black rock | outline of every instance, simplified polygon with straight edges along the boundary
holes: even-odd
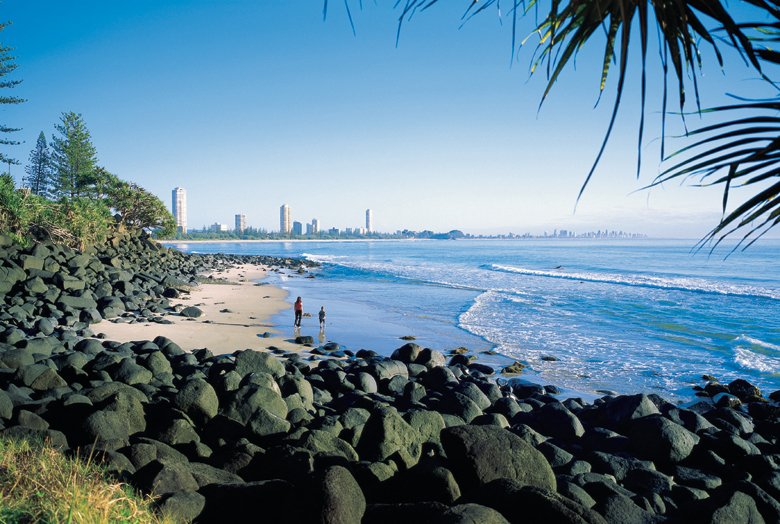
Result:
[[[561,522],[583,524],[606,524],[604,518],[596,512],[552,491],[525,485],[506,479],[497,479],[485,485],[468,499],[483,505],[496,509],[510,522]]]
[[[315,499],[315,508],[312,515],[313,521],[327,523],[360,524],[366,509],[366,500],[360,487],[350,472],[346,468],[339,466],[333,466],[324,470],[316,477],[314,490],[308,494]]]
[[[502,428],[491,426],[467,426],[445,428],[441,433],[441,440],[450,462],[450,467],[465,494],[499,478],[505,478],[516,481],[522,485],[530,485],[553,491],[556,486],[555,476],[550,465],[542,454],[516,435]]]
[[[197,491],[198,485],[186,464],[178,462],[173,462],[154,460],[149,463],[137,471],[133,477],[134,484],[146,492],[159,495],[184,491]]]
[[[697,435],[687,430],[683,427],[659,415],[638,418],[631,423],[628,436],[635,452],[640,455],[662,463],[676,463],[681,461],[689,455],[700,439]]]
[[[189,306],[182,309],[179,313],[179,315],[184,317],[191,318],[199,318],[203,314],[202,310],[195,306]]]

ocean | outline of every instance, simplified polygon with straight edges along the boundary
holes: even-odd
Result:
[[[290,304],[300,295],[312,319],[304,319],[303,334],[318,335],[317,311],[324,305],[328,316],[325,337],[355,350],[365,348],[386,354],[404,343],[399,336],[414,336],[418,344],[445,351],[464,346],[476,353],[494,350],[499,356],[482,356],[497,367],[520,359],[534,380],[591,396],[603,391],[657,393],[667,398],[685,401],[693,399],[692,385],[701,384],[704,373],[725,382],[744,377],[767,393],[780,388],[780,241],[767,240],[724,260],[725,250],[709,257],[706,252],[692,253],[693,240],[614,240],[540,239],[534,240],[382,241],[348,242],[196,243],[175,246],[186,252],[250,254],[301,257],[322,263],[312,279],[296,274],[273,274],[269,282],[288,289]],[[283,330],[292,331],[292,311],[281,312],[273,321]]]

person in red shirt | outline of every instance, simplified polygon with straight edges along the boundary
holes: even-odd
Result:
[[[294,327],[301,327],[301,321],[303,312],[303,308],[302,301],[301,297],[299,296],[296,301],[294,305],[294,315],[295,313],[294,322]]]

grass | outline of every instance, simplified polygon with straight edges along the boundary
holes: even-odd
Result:
[[[138,495],[128,485],[116,482],[98,465],[93,462],[67,457],[61,452],[45,444],[0,439],[0,524],[13,523],[111,523],[115,522],[167,524],[171,521],[157,515],[152,508],[152,499]]]

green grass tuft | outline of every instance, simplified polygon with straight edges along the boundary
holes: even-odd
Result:
[[[0,524],[13,523],[111,523],[115,522],[168,524],[169,520],[156,514],[152,507],[152,499],[138,495],[127,485],[114,481],[98,464],[68,457],[50,446],[43,444],[0,439]]]

